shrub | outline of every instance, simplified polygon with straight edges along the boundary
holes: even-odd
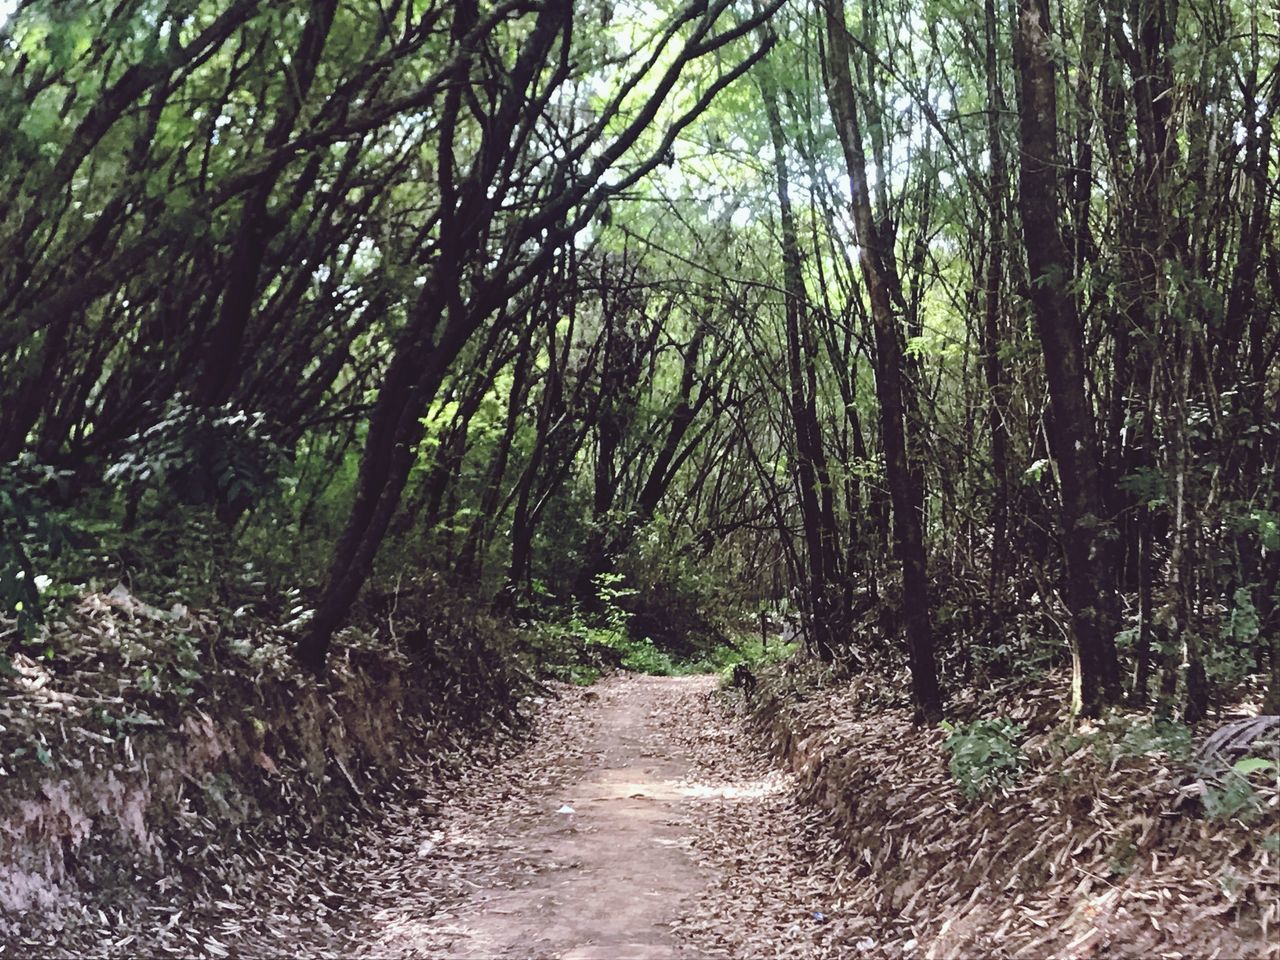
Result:
[[[1119,756],[1138,756],[1163,753],[1175,760],[1185,761],[1190,757],[1192,748],[1191,730],[1184,724],[1166,719],[1157,719],[1149,724],[1144,724],[1128,727],[1116,748]]]
[[[60,475],[52,469],[24,461],[0,466],[0,617],[14,619],[19,637],[27,639],[33,636],[44,619],[41,595],[50,578],[36,564],[55,559],[65,544],[67,532],[66,522],[53,511],[40,492],[45,485],[58,482]]]
[[[236,410],[231,407],[198,408],[181,396],[168,402],[157,422],[127,439],[127,450],[107,469],[106,480],[129,487],[134,496],[150,486],[171,494],[180,504],[215,508],[223,518],[236,518],[276,493],[289,456],[271,437],[264,414]]]
[[[698,563],[690,556],[671,549],[669,535],[660,521],[656,520],[619,560],[619,570],[634,589],[620,604],[628,612],[631,635],[651,639],[656,646],[677,659],[696,659],[729,642],[728,620],[741,606],[723,574],[708,563]]]
[[[944,721],[942,725],[950,734],[943,744],[943,750],[950,754],[949,767],[952,775],[966,796],[971,799],[990,795],[1014,782],[1026,759],[1017,742],[1025,735],[1025,728],[1006,718],[995,718],[977,721],[958,727]]]
[[[1206,815],[1212,820],[1220,822],[1235,819],[1243,823],[1249,823],[1257,819],[1263,812],[1263,804],[1250,779],[1251,774],[1269,778],[1274,784],[1277,770],[1277,763],[1266,758],[1247,756],[1217,774],[1205,773],[1206,788],[1202,798]]]

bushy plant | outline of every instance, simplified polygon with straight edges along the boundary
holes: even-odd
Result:
[[[619,561],[619,567],[635,590],[621,603],[630,615],[630,627],[633,634],[650,638],[656,646],[678,659],[695,660],[730,642],[729,620],[739,611],[740,603],[723,577],[709,564],[699,564],[689,554],[671,550],[671,537],[660,520],[656,520]]]
[[[1205,646],[1204,656],[1206,672],[1210,681],[1222,688],[1231,688],[1256,669],[1255,652],[1261,628],[1259,613],[1254,603],[1251,587],[1241,586],[1235,590],[1218,625],[1218,636]]]
[[[1006,718],[978,720],[963,726],[956,726],[944,721],[942,725],[950,734],[943,744],[943,748],[950,756],[949,767],[951,773],[967,798],[974,799],[990,795],[1014,782],[1026,759],[1017,742],[1025,735],[1025,727]]]
[[[1137,756],[1163,753],[1175,760],[1185,760],[1190,757],[1192,746],[1191,730],[1185,724],[1167,719],[1157,719],[1150,723],[1129,727],[1124,733],[1116,747],[1116,752],[1122,756]]]
[[[288,460],[286,452],[272,437],[264,414],[234,409],[231,405],[212,408],[198,407],[181,395],[168,401],[160,417],[153,424],[126,439],[126,449],[106,471],[106,480],[128,487],[134,497],[147,488],[164,490],[181,504],[213,507],[225,518],[239,517],[275,492]]]
[[[679,671],[667,652],[658,648],[648,636],[632,634],[631,617],[623,605],[637,594],[636,589],[624,586],[622,574],[605,573],[596,576],[593,581],[601,612],[595,626],[583,624],[579,613],[575,615],[588,644],[610,648],[618,655],[619,665],[628,670],[659,675],[670,675]]]
[[[56,559],[66,542],[67,525],[41,494],[42,487],[57,483],[61,477],[56,470],[26,460],[0,466],[0,616],[14,620],[20,638],[30,639],[44,619],[41,594],[50,584],[50,578],[37,567],[37,562]]]
[[[767,644],[757,633],[737,634],[732,642],[717,646],[696,661],[696,665],[707,671],[719,673],[723,681],[730,681],[735,667],[744,665],[750,668],[783,662],[793,656],[799,648],[799,641],[785,642],[779,639]]]
[[[1247,756],[1215,774],[1205,773],[1206,788],[1202,800],[1206,815],[1212,820],[1221,822],[1234,819],[1247,823],[1257,819],[1262,813],[1263,805],[1249,778],[1254,775],[1268,778],[1274,783],[1278,767],[1276,761],[1254,756]]]

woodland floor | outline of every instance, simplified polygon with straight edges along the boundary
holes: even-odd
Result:
[[[310,861],[303,874],[316,873],[317,892],[334,911],[317,924],[304,896],[276,897],[267,923],[243,923],[242,937],[214,931],[217,942],[239,954],[605,958],[809,955],[836,933],[828,879],[814,864],[822,858],[813,817],[790,798],[788,778],[762,757],[712,701],[716,679],[618,675],[543,706],[529,747],[494,768],[474,769],[433,819],[411,806],[390,811],[359,849],[326,853],[327,862]],[[300,873],[289,884],[308,883]]]
[[[533,711],[531,736],[502,760],[471,765],[444,787],[407,762],[394,796],[353,817],[331,842],[265,842],[215,858],[199,891],[182,877],[101,887],[78,910],[46,912],[20,941],[0,942],[2,956],[503,957],[594,958],[839,956],[853,943],[869,947],[862,923],[850,927],[833,891],[836,846],[816,809],[797,800],[791,775],[781,772],[718,699],[715,676],[668,678],[619,673],[587,689],[562,684]]]
[[[222,888],[226,899],[185,897],[180,887],[147,908],[154,921],[139,922],[93,908],[78,925],[23,944],[22,953],[43,942],[45,952],[72,955],[162,956],[481,957],[596,958],[835,956],[860,936],[846,925],[832,891],[835,842],[822,831],[818,812],[795,799],[791,778],[776,768],[715,699],[716,677],[667,678],[625,674],[609,677],[588,690],[560,685],[558,697],[537,705],[532,736],[518,752],[495,764],[470,766],[439,801],[429,779],[409,784],[373,815],[361,815],[339,842],[256,849],[250,867]]]
[[[850,863],[820,805],[801,801],[799,781],[779,768],[721,699],[714,676],[669,678],[620,673],[586,689],[562,685],[533,712],[533,735],[497,763],[476,763],[443,788],[408,762],[395,797],[354,817],[336,839],[320,844],[293,842],[254,848],[218,896],[198,896],[181,881],[128,916],[94,908],[77,929],[53,930],[48,940],[25,940],[21,956],[43,942],[42,954],[140,956],[515,957],[643,960],[660,957],[903,957],[925,953],[907,931],[887,927],[901,911],[875,913],[873,891],[849,881]],[[1165,925],[1199,914],[1151,881],[1133,895],[1159,899]],[[1241,952],[1234,938],[1215,951],[1154,950],[1151,956],[1274,955],[1261,941]],[[859,816],[901,823],[905,813],[874,801]],[[929,791],[956,792],[944,783],[908,801],[917,819],[930,816]],[[1085,957],[1090,951],[1044,947],[1018,955]],[[892,755],[911,748],[901,737],[890,736],[883,747]],[[1161,941],[1176,945],[1198,942],[1189,930]],[[1188,854],[1197,863],[1217,862],[1198,846]],[[964,822],[955,829],[977,831],[979,847],[989,831]],[[1080,899],[1060,890],[1051,906]],[[1132,938],[1117,933],[1116,949],[1123,950]],[[1216,930],[1212,900],[1205,929]],[[1176,863],[1175,850],[1160,855]]]

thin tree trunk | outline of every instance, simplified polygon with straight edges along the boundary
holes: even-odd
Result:
[[[774,152],[774,165],[781,229],[790,412],[795,431],[799,496],[806,543],[808,566],[807,590],[812,617],[809,626],[815,651],[826,663],[839,659],[848,643],[847,626],[841,617],[843,592],[839,571],[839,547],[831,480],[816,408],[815,351],[810,348],[811,333],[805,328],[810,320],[802,270],[797,226],[791,201],[785,139],[773,79],[762,71],[760,87]]]
[[[196,402],[203,406],[214,406],[225,402],[230,398],[239,379],[244,340],[257,296],[262,263],[269,242],[281,222],[281,210],[272,215],[268,205],[278,180],[286,165],[285,161],[277,161],[263,173],[259,181],[246,197],[226,279],[218,321],[206,340],[201,372],[196,391]],[[266,152],[277,151],[292,134],[299,114],[311,88],[337,7],[337,0],[315,0],[291,63],[291,75],[284,80],[284,101],[263,145]]]
[[[1082,337],[1075,302],[1070,294],[1071,260],[1062,232],[1057,160],[1057,107],[1048,0],[1019,0],[1014,56],[1022,80],[1019,93],[1021,190],[1020,203],[1031,284],[1031,299],[1043,353],[1053,415],[1053,455],[1058,462],[1061,493],[1062,536],[1066,558],[1066,598],[1071,614],[1073,638],[1073,711],[1093,716],[1118,696],[1118,670],[1113,642],[1118,624],[1112,554],[1100,486],[1099,463],[1092,411],[1085,391]]]
[[[479,582],[482,577],[485,553],[498,518],[497,513],[502,483],[515,439],[528,388],[533,327],[529,327],[523,338],[513,365],[513,381],[508,394],[503,433],[498,442],[482,493],[479,508],[469,527],[456,567],[456,574],[459,581]]]
[[[999,351],[1001,343],[1001,303],[1007,237],[1005,207],[1008,184],[1008,173],[999,118],[1005,107],[998,74],[996,14],[994,0],[984,0],[988,146],[990,158],[989,194],[990,198],[987,262],[984,296],[983,355],[988,391],[988,410],[993,478],[992,513],[993,536],[989,587],[994,617],[999,617],[1008,535],[1008,449],[1009,439],[1004,410],[1007,403],[1007,389]],[[998,631],[1001,624],[992,623]]]
[[[853,213],[860,263],[868,294],[876,348],[875,369],[882,441],[893,512],[894,541],[903,576],[902,616],[907,635],[914,701],[918,717],[933,722],[941,717],[942,705],[934,655],[926,555],[923,540],[923,493],[920,470],[912,468],[908,455],[909,443],[904,377],[905,356],[882,261],[893,252],[881,250],[869,195],[863,145],[849,63],[849,41],[840,0],[825,0],[826,32],[828,47],[828,99],[845,157],[851,188]]]

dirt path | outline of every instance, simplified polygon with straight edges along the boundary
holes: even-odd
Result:
[[[229,848],[209,876],[163,875],[151,889],[121,886],[121,910],[108,898],[55,917],[17,955],[144,957],[520,957],[565,960],[648,960],[669,957],[839,957],[872,944],[857,913],[842,902],[833,875],[840,869],[833,842],[814,810],[796,804],[791,781],[755,748],[736,720],[714,701],[715,677],[667,678],[620,675],[537,704],[531,737],[497,763],[472,765],[440,796],[420,766],[433,758],[407,759],[400,791],[318,844],[297,839]]]
[[[239,844],[205,875],[167,874],[136,896],[117,908],[107,899],[50,915],[40,933],[2,956],[489,958],[649,960],[653,958],[870,957],[887,960],[947,954],[944,938],[923,949],[916,938],[939,914],[934,904],[913,909],[877,908],[877,897],[908,898],[908,908],[923,887],[904,866],[921,850],[905,828],[945,807],[920,793],[910,819],[881,792],[882,809],[866,811],[902,838],[876,850],[842,851],[824,814],[797,801],[795,783],[763,756],[731,710],[722,709],[712,677],[674,679],[622,675],[539,704],[529,739],[488,742],[492,763],[473,762],[442,796],[431,795],[442,780],[420,767],[455,755],[474,758],[483,745],[445,742],[404,763],[399,789],[322,837]],[[996,932],[975,941],[994,953],[1025,894],[1004,892],[976,905],[976,916]],[[857,738],[857,758],[881,750],[881,769],[912,762],[890,730]],[[830,734],[812,725],[801,750],[831,749]],[[827,787],[865,800],[858,782]],[[1076,928],[1062,920],[1060,945],[1075,940]],[[1079,898],[1061,898],[1070,922]],[[1071,947],[1051,947],[1058,956],[1085,956]],[[1043,921],[1023,935],[1040,939]],[[955,795],[944,782],[932,796]],[[1252,948],[1222,955],[1265,955]]]
[[[336,872],[370,891],[359,896],[359,919],[345,927],[347,941],[336,952],[378,956],[533,957],[567,960],[645,960],[668,957],[809,956],[830,953],[838,938],[848,945],[849,927],[831,920],[841,912],[818,845],[823,834],[791,800],[789,781],[745,743],[740,730],[709,702],[716,685],[714,677],[667,678],[625,675],[607,679],[586,692],[544,706],[537,734],[525,751],[494,768],[475,772],[433,822],[396,851],[369,849]],[[390,834],[414,829],[411,822],[383,825]],[[316,948],[334,950],[332,939]]]
[[[447,826],[447,842],[472,837],[506,859],[506,869],[490,876],[497,884],[480,882],[466,899],[450,905],[447,918],[417,928],[419,943],[458,957],[521,957],[534,955],[577,960],[667,957],[687,952],[672,933],[689,901],[699,896],[710,878],[684,847],[694,791],[690,783],[692,758],[668,739],[662,722],[670,708],[710,690],[707,679],[635,677],[609,681],[592,690],[594,704],[569,767],[532,794],[498,796],[496,808],[482,798],[474,811],[465,809]],[[412,936],[381,939],[384,944],[413,948]],[[485,851],[477,851],[477,864],[486,861]]]

